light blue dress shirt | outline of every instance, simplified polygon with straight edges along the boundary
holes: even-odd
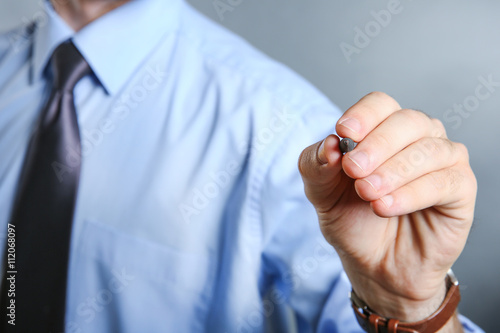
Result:
[[[5,231],[28,141],[50,89],[51,69],[48,60],[58,43],[71,39],[90,64],[95,75],[80,80],[74,94],[82,140],[82,152],[68,151],[63,165],[70,168],[81,161],[81,178],[73,225],[67,295],[66,332],[260,332],[264,331],[289,332],[292,326],[288,313],[300,332],[360,332],[347,297],[350,287],[337,256],[321,235],[314,210],[305,197],[297,166],[299,154],[304,148],[331,133],[341,112],[313,87],[288,69],[256,51],[243,40],[204,18],[181,0],[131,1],[74,33],[46,2],[40,11],[38,23],[0,35],[0,203],[1,251],[5,250]],[[480,330],[463,317],[464,326],[471,332]],[[57,173],[64,178],[64,168]]]

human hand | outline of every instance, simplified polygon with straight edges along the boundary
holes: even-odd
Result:
[[[322,232],[329,243],[335,247],[356,293],[372,309],[381,315],[411,322],[426,318],[440,306],[445,294],[445,276],[463,249],[473,220],[477,183],[468,161],[468,152],[464,145],[450,141],[441,122],[415,110],[402,110],[399,104],[387,94],[376,92],[366,96],[345,112],[336,125],[336,132],[342,137],[348,137],[359,143],[356,148],[343,156],[339,149],[339,138],[333,135],[305,149],[299,160],[299,167],[305,186],[306,195],[316,209]]]

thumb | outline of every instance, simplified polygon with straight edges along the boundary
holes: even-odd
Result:
[[[299,168],[305,187],[305,191],[308,198],[317,209],[322,210],[322,206],[329,203],[331,207],[331,198],[337,190],[342,177],[342,168],[341,164],[342,154],[339,148],[339,144],[340,140],[337,136],[332,134],[323,140],[308,147],[302,152],[299,158]]]

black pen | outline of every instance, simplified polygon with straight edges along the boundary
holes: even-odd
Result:
[[[344,154],[351,151],[355,148],[356,144],[352,139],[348,138],[344,138],[340,141],[339,146],[339,147],[342,153]]]

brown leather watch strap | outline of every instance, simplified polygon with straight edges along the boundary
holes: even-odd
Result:
[[[447,277],[447,284],[448,290],[445,299],[439,308],[430,316],[418,322],[401,322],[396,319],[386,318],[379,315],[374,312],[356,295],[354,291],[351,292],[351,302],[358,322],[365,331],[371,333],[427,333],[436,332],[445,325],[455,312],[460,300],[460,294],[458,282],[450,270]]]

